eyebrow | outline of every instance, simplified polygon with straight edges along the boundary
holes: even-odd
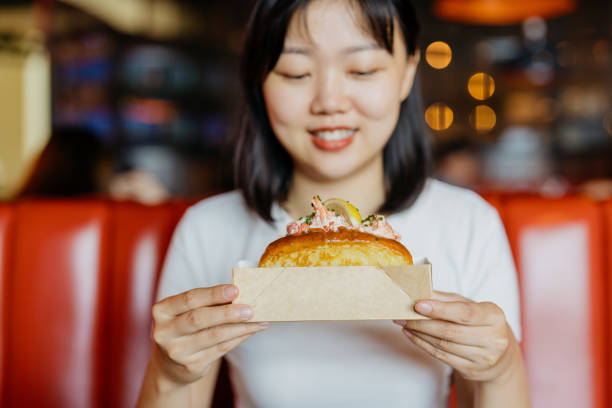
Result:
[[[346,55],[364,51],[373,50],[379,50],[383,48],[376,43],[369,43],[355,46],[347,47],[342,50],[342,54]],[[291,54],[310,55],[311,53],[310,49],[306,47],[292,46],[283,48],[282,53],[285,54]]]

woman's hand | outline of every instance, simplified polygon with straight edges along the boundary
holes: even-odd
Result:
[[[153,315],[154,323],[153,338],[157,347],[158,365],[166,378],[177,384],[186,384],[194,382],[206,374],[213,363],[252,335],[269,327],[269,323],[244,323],[252,317],[253,311],[248,305],[229,304],[238,294],[238,289],[232,285],[220,285],[215,287],[194,289],[163,300],[153,306]]]
[[[414,344],[436,358],[448,364],[468,380],[481,381],[496,381],[503,377],[511,364],[508,357],[511,342],[517,343],[507,323],[504,313],[497,305],[489,302],[477,303],[456,294],[434,291],[433,300],[420,301],[414,306],[417,312],[431,318],[431,320],[394,321],[404,327],[403,332]]]

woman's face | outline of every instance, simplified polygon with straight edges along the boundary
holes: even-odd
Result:
[[[303,15],[296,14],[291,21],[280,59],[263,83],[263,93],[270,122],[276,137],[293,158],[296,170],[314,179],[324,181],[340,179],[364,168],[382,156],[382,152],[396,125],[401,102],[409,95],[418,58],[407,58],[405,45],[396,22],[393,55],[378,45],[364,27],[360,11],[353,8],[352,2],[337,0],[316,0],[311,3]]]

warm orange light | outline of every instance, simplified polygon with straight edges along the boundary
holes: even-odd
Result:
[[[173,121],[177,118],[178,114],[177,110],[174,104],[168,101],[160,99],[132,98],[126,102],[125,107],[127,116],[131,119],[145,124],[154,125],[161,125],[169,123]]]
[[[441,131],[449,128],[453,122],[454,116],[452,109],[446,105],[442,103],[435,103],[428,108],[425,113],[425,119],[428,125],[434,130]]]
[[[479,105],[474,109],[470,115],[470,123],[475,130],[480,133],[485,133],[489,131],[494,128],[497,120],[496,115],[493,109],[485,105]]]
[[[552,18],[573,12],[577,6],[574,0],[437,0],[434,6],[434,13],[440,18],[463,23],[487,25],[509,25],[519,23],[532,16],[538,16],[544,18]]]
[[[493,78],[489,75],[485,73],[477,73],[470,78],[468,82],[468,91],[472,97],[478,100],[483,100],[487,99],[492,96],[495,90],[495,83]]]
[[[450,47],[447,43],[441,41],[437,41],[432,43],[426,48],[425,57],[428,64],[434,68],[438,69],[442,69],[448,66],[452,59],[452,51]]]

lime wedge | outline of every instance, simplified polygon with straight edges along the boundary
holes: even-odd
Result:
[[[341,199],[333,198],[325,201],[323,204],[327,209],[334,212],[340,216],[344,216],[350,224],[354,227],[359,227],[361,224],[361,216],[357,208],[348,202]]]

